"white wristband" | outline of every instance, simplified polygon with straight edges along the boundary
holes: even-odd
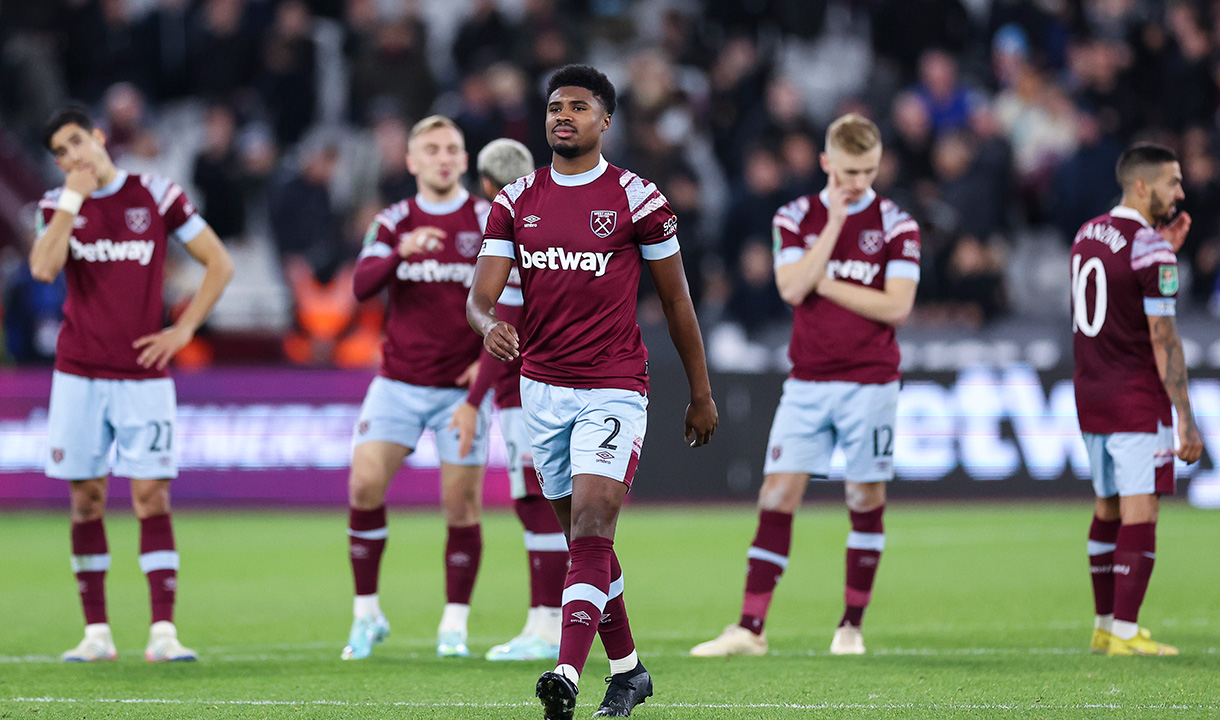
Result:
[[[85,198],[81,193],[64,187],[61,192],[57,204],[57,209],[66,211],[75,215],[78,214]]]

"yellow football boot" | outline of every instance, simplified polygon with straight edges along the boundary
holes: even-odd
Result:
[[[1180,653],[1176,647],[1151,640],[1149,630],[1140,627],[1135,637],[1129,640],[1125,640],[1111,633],[1107,654],[1113,656],[1139,655],[1144,656],[1175,656]]]
[[[1097,654],[1104,654],[1108,652],[1110,640],[1113,636],[1110,632],[1096,627],[1093,631],[1089,647],[1089,652]]]

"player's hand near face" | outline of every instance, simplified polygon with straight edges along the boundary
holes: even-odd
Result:
[[[520,355],[519,344],[519,336],[515,327],[505,321],[499,321],[494,324],[484,337],[484,347],[495,358],[502,361],[513,361]]]
[[[811,242],[807,239],[805,256],[801,260],[778,267],[775,275],[777,287],[783,300],[794,307],[804,302],[811,293],[821,294],[820,288],[827,280],[827,266],[847,218],[848,198],[847,188],[840,184],[834,167],[826,166],[828,177],[827,192],[827,220],[816,239]]]
[[[96,168],[91,164],[82,163],[75,166],[66,173],[64,187],[87,197],[93,192],[99,189],[99,182]]]
[[[163,329],[159,332],[141,337],[134,341],[132,347],[141,351],[136,362],[142,367],[164,370],[173,356],[190,342],[194,333],[187,328],[176,326]]]
[[[465,458],[470,452],[476,435],[478,414],[478,409],[468,402],[464,402],[454,411],[448,428],[452,430],[457,428],[459,437],[459,451],[460,457]]]
[[[687,408],[685,416],[685,439],[691,447],[698,447],[708,444],[718,425],[718,412],[715,404],[711,397],[703,399],[693,399]]]
[[[1192,223],[1191,216],[1186,212],[1181,212],[1172,222],[1167,225],[1163,225],[1157,229],[1162,236],[1172,247],[1175,253],[1179,251],[1183,245]]]
[[[1178,432],[1179,436],[1179,447],[1175,453],[1183,462],[1194,463],[1200,459],[1203,448],[1201,436],[1193,417],[1189,417],[1184,420],[1179,418]]]
[[[446,236],[445,230],[432,226],[420,226],[401,238],[397,250],[398,254],[405,259],[415,254],[440,251],[444,246],[443,240]]]
[[[98,180],[98,168],[88,164],[79,164],[71,169],[63,179],[63,188],[79,193],[87,197],[101,186]]]
[[[840,227],[845,223],[847,217],[848,199],[847,189],[838,183],[836,172],[832,169],[828,174],[828,181],[827,190],[828,194],[827,211],[827,220],[828,224],[832,223]]]

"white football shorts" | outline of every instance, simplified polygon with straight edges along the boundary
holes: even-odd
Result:
[[[1090,474],[1096,496],[1101,498],[1156,494],[1172,495],[1175,490],[1174,451],[1174,435],[1172,427],[1161,425],[1156,433],[1120,433],[1104,434],[1082,433],[1090,462]]]
[[[517,500],[538,492],[536,478],[526,478],[526,467],[533,474],[533,453],[528,434],[523,410],[519,406],[499,409],[500,426],[507,452],[507,469],[510,482],[510,491],[512,499]],[[530,493],[531,486],[534,492]]]
[[[174,423],[176,415],[176,391],[172,378],[138,379],[93,379],[56,371],[53,373],[48,418],[49,447],[46,469],[47,477],[66,480],[83,480],[114,475],[137,479],[168,479],[177,477],[178,471],[175,452]],[[114,466],[110,466],[111,448],[114,447]]]
[[[810,474],[811,479],[829,479],[831,458],[837,443],[845,454],[844,480],[856,482],[879,482],[892,480],[894,476],[893,451],[899,389],[899,381],[882,384],[867,384],[827,381],[804,381],[790,377],[784,382],[782,396],[773,420],[763,474],[784,473]]]
[[[526,428],[533,450],[534,464],[545,498],[553,500],[571,496],[573,475],[584,474],[604,476],[623,483],[630,489],[642,448],[647,425],[647,397],[637,392],[621,389],[578,389],[546,384],[522,376],[521,392]]]
[[[487,439],[491,398],[489,394],[479,408],[476,433],[471,450],[464,458],[459,455],[460,446],[458,430],[449,428],[454,411],[466,401],[467,390],[459,388],[441,388],[418,386],[379,376],[373,379],[366,394],[354,432],[352,447],[368,441],[384,441],[400,445],[414,451],[425,429],[431,429],[435,436],[440,461],[449,464],[467,466],[486,465],[488,449]]]

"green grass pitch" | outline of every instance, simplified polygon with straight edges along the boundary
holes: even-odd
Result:
[[[1090,503],[892,504],[886,519],[888,544],[865,625],[868,656],[831,658],[826,651],[841,605],[846,514],[840,506],[807,507],[797,517],[792,560],[771,608],[769,657],[702,661],[685,656],[691,646],[716,634],[738,614],[746,551],[756,515],[749,507],[628,507],[620,523],[617,548],[626,570],[626,595],[641,656],[655,678],[656,695],[633,714],[642,720],[672,718],[1220,717],[1220,515],[1169,502],[1162,510],[1157,565],[1142,617],[1155,636],[1182,648],[1180,658],[1108,658],[1087,654],[1092,612],[1084,551]],[[392,511],[380,594],[394,632],[367,662],[339,661],[350,620],[351,586],[343,508],[328,512],[180,511],[175,519],[183,565],[177,619],[182,640],[202,653],[198,663],[149,665],[141,659],[148,623],[147,589],[136,562],[137,528],[128,510],[112,509],[108,527],[113,564],[107,587],[119,658],[116,663],[65,665],[54,658],[80,639],[82,620],[69,568],[67,517],[53,513],[0,514],[0,718],[541,718],[532,687],[546,663],[489,663],[479,659],[438,661],[432,644],[443,600],[442,550],[444,527],[439,513]],[[470,620],[472,650],[478,653],[518,632],[528,599],[520,526],[508,512],[493,512],[484,523],[485,553]],[[589,717],[600,700],[608,665],[597,642],[583,680],[576,717]]]

